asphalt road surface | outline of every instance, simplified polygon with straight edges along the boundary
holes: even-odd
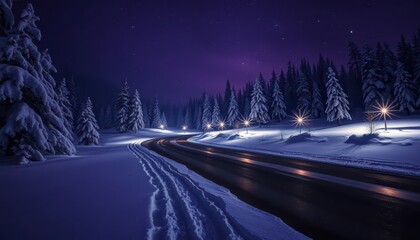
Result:
[[[258,208],[278,216],[290,226],[312,238],[323,239],[420,239],[420,178],[376,171],[283,157],[265,154],[200,145],[186,141],[189,136],[183,136],[151,140],[143,143],[144,146],[162,155],[184,164],[192,170],[222,186],[227,188],[242,200]]]

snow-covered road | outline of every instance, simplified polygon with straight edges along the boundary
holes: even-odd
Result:
[[[184,171],[180,171],[180,168],[159,155],[141,146],[140,142],[128,144],[128,148],[138,157],[143,168],[146,173],[150,178],[150,183],[156,188],[151,198],[151,202],[149,215],[151,223],[147,235],[147,239],[259,239],[263,238],[268,239],[293,239],[304,238],[304,236],[298,233],[283,223],[280,219],[249,206],[241,209],[239,216],[248,216],[243,218],[238,219],[238,214],[232,216],[231,212],[227,208],[227,200],[222,197],[210,193],[208,189],[204,189],[198,181],[192,176]],[[250,229],[250,221],[263,223],[267,229]],[[241,205],[245,205],[227,191],[225,191],[225,195],[229,195],[228,198],[232,198]],[[257,219],[249,220],[250,217],[257,217]],[[216,184],[211,184],[213,189]],[[216,187],[220,191],[222,187]]]

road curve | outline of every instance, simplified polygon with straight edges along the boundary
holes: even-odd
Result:
[[[245,151],[206,146],[186,141],[190,136],[183,136],[150,140],[143,143],[144,146],[158,153],[181,163],[207,178],[229,189],[242,200],[258,208],[276,215],[292,227],[310,237],[318,239],[420,239],[420,178],[324,163],[282,157]]]

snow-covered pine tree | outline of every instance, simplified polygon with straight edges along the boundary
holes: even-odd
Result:
[[[366,44],[363,49],[362,62],[362,88],[364,104],[367,110],[372,108],[377,101],[383,100],[383,94],[385,90],[385,86],[380,77],[377,61],[373,53],[371,48]]]
[[[309,83],[305,73],[301,72],[299,75],[296,87],[297,97],[297,108],[300,112],[304,112],[306,113],[310,112],[311,106],[311,96],[309,87]]]
[[[215,126],[219,124],[221,120],[221,115],[219,105],[217,99],[218,98],[214,98],[214,103],[213,107],[212,116],[211,124],[214,126]]]
[[[55,89],[55,81],[51,74],[56,71],[49,56],[46,52],[40,53],[33,41],[40,41],[41,33],[35,24],[39,19],[34,13],[32,5],[28,4],[23,10],[21,15],[22,19],[14,26],[14,17],[11,10],[11,1],[0,1],[0,8],[0,78],[2,82],[0,86],[0,148],[6,155],[16,156],[22,164],[30,160],[44,160],[42,155],[45,151],[55,154],[73,154],[75,149],[71,140],[71,134],[64,124],[62,111],[60,107]]]
[[[80,115],[78,119],[78,124],[76,129],[78,137],[78,143],[81,144],[87,145],[91,145],[93,144],[98,145],[99,135],[98,129],[99,129],[95,116],[92,110],[92,103],[89,97],[86,102],[85,106]]]
[[[313,81],[312,88],[312,97],[311,116],[314,118],[318,118],[322,116],[324,112],[324,106],[322,102],[322,98],[320,90],[318,85],[316,81]]]
[[[212,123],[211,122],[212,118],[211,105],[208,97],[207,94],[204,94],[203,104],[203,108],[201,121],[201,125],[202,129],[207,129],[207,125]]]
[[[284,98],[277,80],[274,83],[273,91],[271,109],[272,107],[272,118],[275,119],[281,120],[285,118],[287,115],[285,109],[286,111],[286,107],[284,102]]]
[[[227,124],[232,127],[235,127],[236,123],[239,121],[239,117],[240,115],[238,105],[235,94],[234,90],[231,91],[230,101],[229,105],[228,112]]]
[[[333,69],[329,66],[327,77],[326,90],[327,88],[327,109],[326,107],[327,121],[331,122],[337,120],[341,126],[341,119],[346,119],[350,120],[352,119],[349,113],[349,104],[347,99],[347,95],[344,92],[339,82]]]
[[[143,114],[142,105],[139,94],[137,88],[131,100],[130,107],[130,111],[128,123],[128,129],[134,132],[136,132],[141,129],[144,128]]]
[[[396,77],[396,81],[394,85],[394,94],[396,98],[396,102],[400,111],[404,111],[413,112],[415,111],[414,107],[415,103],[415,87],[411,79],[411,77],[409,73],[405,70],[403,63],[399,62],[398,61],[397,67],[396,74],[395,72]]]
[[[197,102],[195,107],[194,116],[194,125],[195,129],[198,129],[196,130],[202,129],[201,124],[202,111],[201,104],[198,102]]]
[[[120,133],[124,133],[128,131],[129,106],[129,91],[128,93],[129,88],[128,85],[127,80],[125,80],[117,99],[116,106],[116,115],[115,122],[116,130]]]
[[[155,102],[153,110],[152,124],[152,128],[159,128],[162,123],[161,116],[161,114],[159,104],[158,98],[156,96],[155,101]]]
[[[73,128],[73,120],[74,122],[72,111],[71,112],[72,107],[70,102],[69,99],[69,92],[67,88],[66,81],[65,77],[59,84],[57,90],[58,95],[58,99],[61,109],[63,113],[63,118],[64,124],[67,129],[70,134],[71,132],[71,138],[69,139],[74,139],[72,138]]]
[[[168,124],[165,113],[163,111],[160,120],[161,118],[161,126],[162,124],[164,128],[167,128],[168,126]]]
[[[258,78],[254,83],[253,90],[251,95],[252,99],[251,100],[250,115],[250,119],[259,123],[259,126],[266,123],[270,121],[270,118],[268,114],[267,103],[266,97],[264,96],[264,92],[263,87],[260,80]]]

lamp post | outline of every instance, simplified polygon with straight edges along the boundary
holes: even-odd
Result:
[[[246,129],[246,134],[248,134],[248,127],[250,124],[251,123],[247,120],[245,120],[244,123],[244,125]]]
[[[223,131],[225,124],[222,120],[219,124],[219,126]]]
[[[208,132],[209,130],[210,132],[210,130],[212,126],[209,122],[206,126]]]
[[[163,133],[164,125],[162,124],[160,124],[159,128],[161,129],[161,133]]]
[[[381,114],[383,115],[385,127],[385,131],[387,131],[387,126],[386,117],[388,113],[388,108],[384,107],[382,107],[381,110]]]
[[[304,120],[302,117],[298,117],[297,120],[297,124],[298,124],[300,128],[299,127],[300,131],[300,135],[301,134],[302,124],[303,126]]]
[[[182,126],[182,129],[184,133],[184,135],[187,129],[187,126],[183,125],[185,126]]]

